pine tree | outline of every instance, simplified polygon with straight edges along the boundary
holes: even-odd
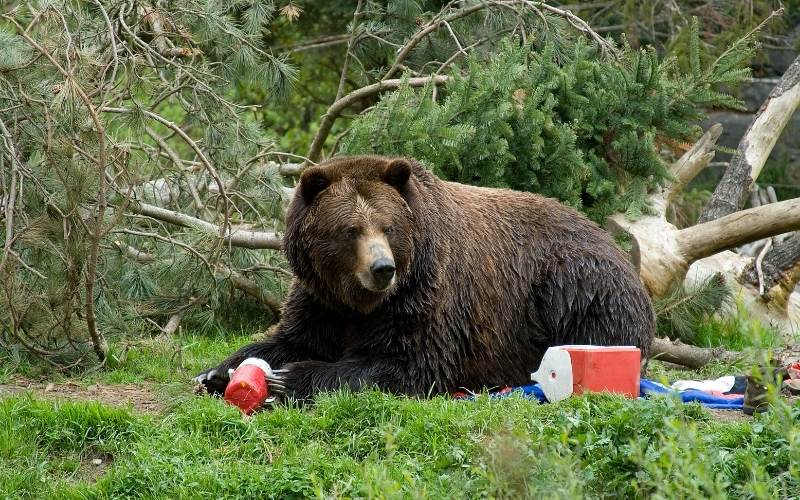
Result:
[[[249,220],[248,229],[278,229],[283,185],[276,170],[264,167],[275,142],[233,98],[237,89],[259,87],[277,98],[289,92],[295,70],[268,50],[262,37],[276,13],[273,2],[262,0],[236,2],[190,1],[173,2],[34,2],[18,5],[0,20],[0,119],[4,148],[1,157],[4,253],[0,265],[0,343],[18,345],[62,368],[78,364],[93,350],[103,360],[107,349],[105,337],[136,331],[148,331],[176,316],[189,326],[208,329],[255,320],[263,323],[276,315],[286,278],[281,254],[229,247],[216,231],[197,227],[178,229],[142,214],[150,206],[189,215],[230,233]]]
[[[602,58],[597,48],[579,40],[570,43],[534,40],[530,46],[520,46],[520,40],[510,39],[491,58],[478,52],[471,56],[464,67],[453,67],[446,88],[435,97],[431,86],[418,90],[407,86],[388,96],[354,123],[339,147],[342,153],[367,152],[408,155],[419,159],[443,177],[458,182],[530,191],[553,197],[582,210],[599,223],[612,213],[623,211],[635,218],[648,210],[643,195],[668,177],[662,150],[678,149],[697,137],[704,107],[740,107],[738,100],[718,90],[721,84],[732,85],[742,81],[750,73],[745,63],[757,47],[751,37],[740,41],[702,71],[699,62],[701,55],[699,42],[691,45],[692,70],[688,73],[680,72],[673,58],[660,59],[653,49],[636,49],[623,45],[620,59]]]

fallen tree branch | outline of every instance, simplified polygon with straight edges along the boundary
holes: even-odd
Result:
[[[704,348],[688,345],[676,340],[672,341],[668,339],[660,338],[656,337],[651,344],[651,359],[673,363],[695,369],[701,368],[710,362],[716,360],[725,363],[734,363],[744,358],[744,354],[739,352],[729,351],[721,347],[713,348]]]
[[[680,230],[676,236],[676,240],[680,251],[690,262],[739,245],[763,238],[780,234],[800,229],[800,198],[793,199],[736,212],[717,219]]]
[[[234,287],[256,299],[270,308],[276,316],[280,316],[282,301],[279,297],[263,290],[251,279],[221,263],[217,263],[217,268],[220,276],[229,278]]]
[[[800,228],[800,197],[734,213],[722,218],[680,230],[661,217],[649,216],[633,221],[628,220],[624,214],[616,214],[608,219],[608,228],[613,231],[622,231],[633,237],[632,259],[650,293],[657,297],[666,293],[675,281],[683,279],[690,265],[696,261],[722,251],[748,242],[794,230]]]
[[[166,222],[184,227],[189,227],[212,234],[219,234],[221,229],[217,225],[189,215],[140,202],[132,202],[130,208],[133,212]],[[282,249],[282,234],[275,232],[264,232],[239,229],[232,227],[221,235],[224,241],[232,246],[253,249],[265,249],[278,250]]]
[[[793,113],[800,105],[800,56],[798,56],[789,67],[756,114],[740,142],[737,150],[723,176],[699,218],[700,223],[710,221],[739,210],[743,205],[773,148]]]
[[[113,243],[125,257],[136,262],[147,264],[154,262],[157,258],[155,256],[126,244],[120,240],[115,240]]]
[[[721,134],[723,129],[721,124],[717,123],[710,127],[696,143],[674,163],[669,167],[669,173],[675,179],[666,181],[662,187],[650,197],[651,206],[659,215],[663,217],[674,200],[683,190],[701,171],[707,167],[715,155],[715,145]]]
[[[239,272],[232,269],[227,265],[221,262],[217,262],[212,271],[214,278],[229,279],[233,287],[256,299],[270,309],[276,316],[280,316],[282,304],[282,299],[276,295],[263,290],[251,279]],[[155,255],[142,251],[117,240],[114,243],[127,258],[142,264],[149,264],[158,260]],[[187,309],[203,301],[194,298],[185,308],[171,316],[167,324],[162,330],[166,333],[173,333],[179,325],[183,315]]]

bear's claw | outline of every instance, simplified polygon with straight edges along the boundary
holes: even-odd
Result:
[[[218,370],[217,368],[213,368],[200,373],[192,379],[195,383],[204,387],[207,393],[213,396],[219,396],[223,395],[230,379],[230,371]]]
[[[268,379],[268,384],[270,392],[274,392],[280,395],[286,395],[286,382],[285,377],[282,375],[288,372],[284,369],[282,370],[273,370]]]

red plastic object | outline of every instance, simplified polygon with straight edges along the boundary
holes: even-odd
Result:
[[[624,395],[629,398],[635,398],[639,396],[640,390],[640,370],[641,354],[639,348],[631,346],[618,346],[569,345],[560,347],[568,351],[572,362],[573,382],[573,394],[579,394],[587,391],[596,392],[610,392]]]
[[[260,407],[269,395],[267,377],[266,371],[257,364],[251,364],[246,361],[235,370],[225,391],[224,398],[228,403],[240,408],[242,412],[248,415]]]

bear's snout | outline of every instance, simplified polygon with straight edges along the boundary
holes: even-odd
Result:
[[[395,282],[396,270],[396,265],[391,247],[384,235],[375,235],[361,239],[358,250],[358,263],[356,275],[362,286],[371,292],[383,292],[389,289]]]
[[[395,274],[395,266],[393,260],[383,257],[375,261],[370,268],[372,274],[373,282],[379,288],[384,289],[390,284]]]

